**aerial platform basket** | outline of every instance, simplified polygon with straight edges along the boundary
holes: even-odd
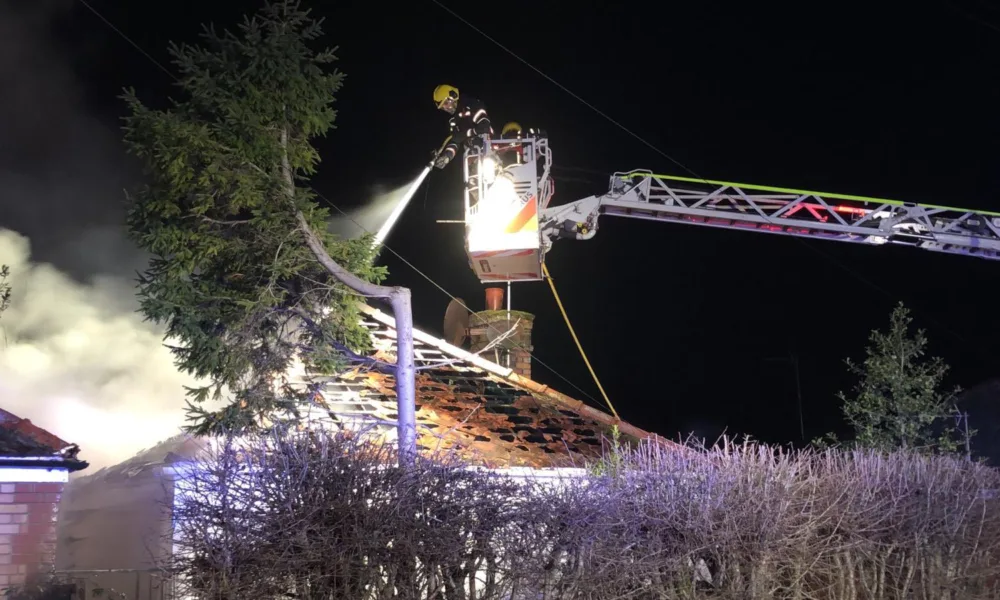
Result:
[[[489,152],[476,149],[466,151],[464,163],[466,247],[471,267],[482,283],[499,282],[536,281],[542,279],[542,265],[545,250],[539,226],[539,212],[547,206],[552,196],[551,157],[546,139],[541,137],[492,140]]]

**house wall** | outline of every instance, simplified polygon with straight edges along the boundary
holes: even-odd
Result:
[[[120,475],[106,478],[86,478],[69,484],[62,500],[62,513],[58,530],[57,571],[91,588],[99,587],[124,593],[129,599],[140,600],[171,597],[159,572],[170,558],[172,531],[169,508],[173,494],[173,484],[169,477],[164,479],[157,468],[131,476]]]
[[[56,538],[56,522],[58,514],[58,507],[64,484],[59,482],[8,482],[0,484],[0,587],[10,585],[20,585],[33,575],[51,570],[55,562]]]

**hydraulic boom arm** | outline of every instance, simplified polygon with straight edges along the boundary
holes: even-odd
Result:
[[[653,174],[649,171],[638,170],[613,174],[607,194],[588,197],[565,205],[545,207],[541,212],[539,222],[545,251],[558,239],[589,239],[597,233],[599,216],[605,214],[657,221],[684,223],[729,229],[746,230],[855,243],[908,245],[933,251],[1000,260],[1000,213],[907,203],[891,200]]]

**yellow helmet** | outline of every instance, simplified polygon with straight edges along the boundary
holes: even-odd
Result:
[[[501,137],[505,137],[509,134],[520,135],[522,131],[522,128],[519,123],[515,122],[509,122],[502,127]]]
[[[453,86],[445,84],[443,84],[436,87],[433,92],[433,98],[435,105],[439,108],[450,99],[458,101],[459,95],[459,90]]]

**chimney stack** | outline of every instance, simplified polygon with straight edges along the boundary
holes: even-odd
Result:
[[[511,369],[519,375],[531,379],[531,353],[534,349],[530,342],[534,315],[521,311],[508,311],[503,308],[504,288],[486,288],[486,300],[487,310],[472,314],[470,320],[471,353],[478,353],[491,344],[495,340],[513,328],[510,334],[480,355],[485,359]]]

